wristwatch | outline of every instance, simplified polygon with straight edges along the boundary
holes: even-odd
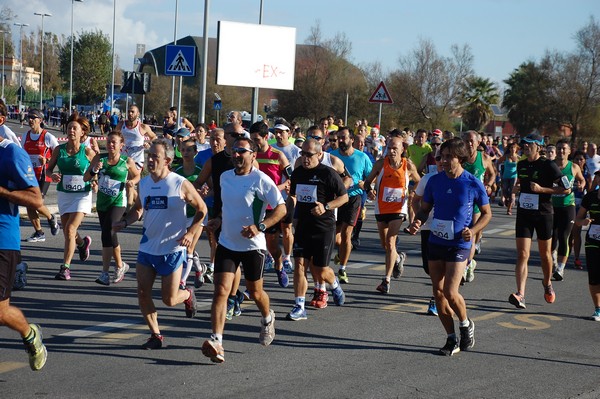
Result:
[[[266,227],[264,223],[259,223],[258,225],[258,229],[260,232],[264,232],[266,229]]]
[[[325,210],[328,211],[330,210],[330,206],[329,203],[326,203],[324,207]]]

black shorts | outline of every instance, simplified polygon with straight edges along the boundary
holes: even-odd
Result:
[[[518,211],[515,226],[515,238],[532,238],[535,231],[538,240],[548,240],[552,238],[553,228],[553,215],[525,215],[519,212]]]
[[[388,223],[392,221],[398,220],[402,220],[403,222],[406,218],[406,215],[401,213],[396,213],[394,214],[376,214],[375,217],[376,221],[379,222]]]
[[[214,273],[221,273],[226,272],[235,273],[240,264],[243,268],[244,276],[247,281],[257,281],[261,279],[263,275],[266,256],[266,251],[262,250],[253,250],[240,252],[238,251],[233,251],[219,244],[217,247],[215,255],[215,264]]]
[[[428,244],[428,261],[440,261],[456,263],[460,263],[468,261],[470,254],[470,249],[460,248],[453,246],[446,246],[434,244],[430,242]]]
[[[280,223],[278,223],[280,222],[276,223],[272,226],[268,228],[263,232],[266,234],[278,234],[281,232]],[[273,212],[273,210],[266,210],[265,213],[265,218],[269,217]]]
[[[345,223],[351,226],[355,226],[361,209],[361,196],[357,195],[349,198],[348,202],[342,206],[338,208],[337,219],[337,224]]]
[[[294,211],[295,208],[289,209],[287,206],[288,210],[285,215],[280,222],[282,224],[291,224],[293,223]]]
[[[21,255],[20,251],[14,250],[0,250],[0,300],[10,299],[16,272],[16,267],[21,261]]]
[[[312,259],[313,265],[319,267],[328,267],[335,244],[335,230],[333,228],[325,232],[313,233],[296,229],[294,236],[293,253],[293,257],[296,258]]]
[[[600,285],[600,249],[597,244],[592,244],[586,243],[585,249],[586,259],[586,264],[588,272],[588,281],[589,285]]]

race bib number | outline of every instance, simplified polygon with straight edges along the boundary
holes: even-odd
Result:
[[[83,176],[79,175],[63,175],[62,180],[63,188],[67,191],[76,192],[80,192],[85,190],[85,183],[83,179]]]
[[[383,202],[403,202],[404,200],[404,190],[401,188],[396,188],[384,187],[383,194]]]
[[[454,228],[453,221],[443,220],[436,219],[434,218],[431,224],[431,232],[441,239],[450,240],[454,240]]]
[[[122,182],[112,179],[107,175],[103,175],[99,180],[99,191],[106,195],[110,197],[116,197],[120,194]]]
[[[315,203],[317,200],[317,186],[315,185],[298,184],[296,187],[296,195],[298,202],[307,203]]]
[[[29,155],[32,165],[35,168],[40,167],[41,165],[39,157],[39,155]]]
[[[595,224],[589,226],[588,234],[588,238],[596,241],[600,241],[600,225]]]
[[[168,197],[166,196],[148,196],[145,200],[145,204],[144,206],[146,210],[153,209],[167,209],[168,207]]]
[[[519,207],[529,210],[538,210],[539,206],[539,196],[538,194],[528,193],[521,193],[519,199]]]

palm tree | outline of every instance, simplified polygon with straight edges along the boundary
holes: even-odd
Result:
[[[499,99],[499,94],[496,85],[488,79],[474,76],[467,79],[463,88],[462,101],[462,119],[468,129],[479,130],[490,121],[493,115],[491,105],[497,103]]]

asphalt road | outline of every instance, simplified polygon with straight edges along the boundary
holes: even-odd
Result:
[[[544,303],[539,261],[535,247],[530,262],[526,310],[517,310],[506,300],[515,287],[514,271],[515,251],[513,227],[514,217],[504,215],[503,209],[493,206],[494,217],[487,229],[474,281],[461,288],[476,326],[476,343],[474,349],[448,358],[436,354],[446,338],[438,318],[424,315],[431,295],[429,280],[420,266],[419,237],[400,235],[400,248],[409,254],[403,277],[393,281],[388,296],[375,291],[383,272],[383,259],[371,213],[362,233],[360,250],[353,252],[349,268],[350,284],[343,286],[348,299],[343,307],[334,306],[331,299],[326,309],[308,309],[308,320],[295,322],[284,320],[293,304],[293,288],[279,288],[275,273],[267,273],[265,285],[277,316],[275,341],[267,348],[258,344],[259,314],[254,304],[243,304],[243,314],[227,323],[224,338],[226,363],[215,365],[200,352],[201,343],[210,335],[210,304],[212,284],[197,290],[199,312],[195,319],[185,319],[183,305],[170,309],[160,302],[158,288],[154,295],[166,347],[156,351],[145,351],[139,347],[149,337],[137,305],[134,267],[121,284],[105,287],[93,283],[101,268],[99,220],[87,216],[80,231],[93,237],[91,256],[85,264],[74,259],[70,282],[53,280],[62,259],[63,237],[51,236],[45,223],[46,243],[23,243],[23,258],[29,265],[27,289],[15,292],[12,301],[31,321],[41,324],[49,354],[48,363],[41,372],[31,372],[22,344],[14,332],[0,327],[0,398],[42,397],[47,398],[145,397],[276,398],[596,398],[600,397],[600,324],[589,319],[594,310],[587,288],[587,272],[567,269],[564,281],[554,283],[558,299],[551,305]],[[120,235],[124,259],[134,265],[142,226],[136,223]],[[30,222],[22,220],[21,238],[32,234]],[[200,255],[206,259],[207,247],[204,237],[200,243]],[[52,186],[46,201],[53,207],[54,190]]]

